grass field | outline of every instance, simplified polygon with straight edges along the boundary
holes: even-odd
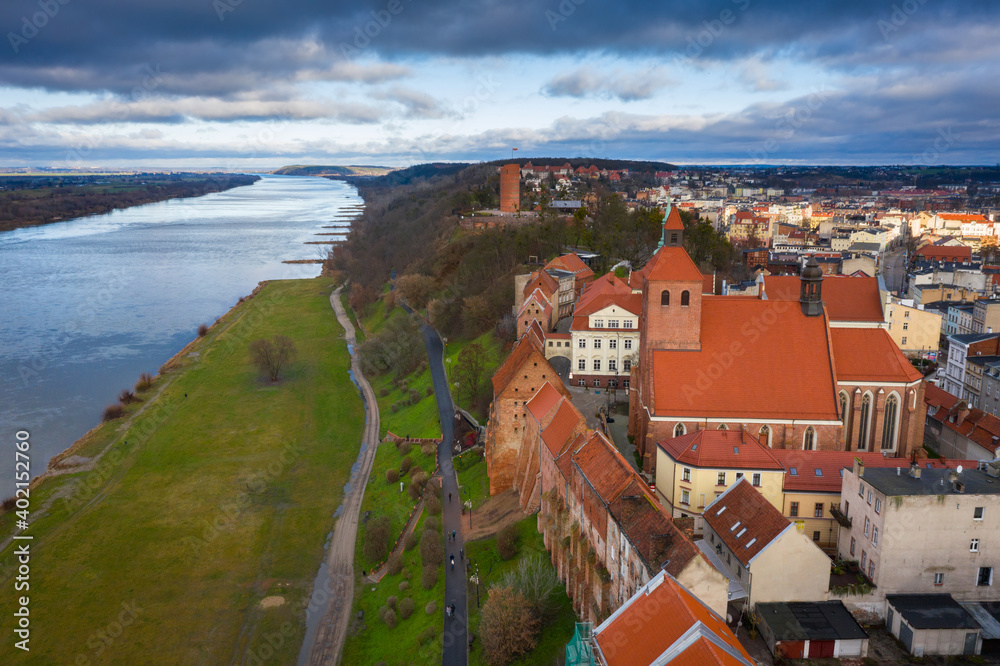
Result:
[[[32,492],[36,511],[46,496],[69,495],[55,500],[48,513],[31,524],[31,653],[20,653],[6,639],[0,647],[0,663],[106,663],[183,664],[240,663],[274,650],[273,663],[294,663],[304,632],[304,604],[323,554],[323,545],[359,446],[365,411],[347,372],[350,358],[329,302],[329,279],[272,282],[224,317],[144,396],[148,403],[129,407],[130,414],[147,407],[125,430],[121,422],[106,423],[89,435],[77,453],[86,456],[112,445],[104,461],[93,471],[45,481]],[[250,340],[278,333],[294,339],[299,355],[276,386],[262,380],[246,360]],[[12,593],[0,595],[0,614],[10,619],[14,610]],[[279,596],[280,605],[265,609],[259,603],[267,596]],[[10,534],[9,515],[0,524],[0,538]],[[10,564],[12,547],[6,548],[2,560]]]
[[[489,478],[487,473],[486,464],[479,450],[472,449],[453,459],[453,464],[458,476],[461,498],[463,502],[468,499],[472,500],[474,509],[478,509],[490,497],[489,488]]]

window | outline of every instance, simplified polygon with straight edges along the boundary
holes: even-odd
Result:
[[[975,553],[979,552],[979,543],[980,543],[979,539],[972,539],[970,543],[970,552],[974,552]]]
[[[908,330],[908,322],[904,322],[903,325],[903,331]]]
[[[758,438],[761,443],[767,445],[770,449],[771,443],[771,433],[770,429],[768,425],[765,425],[760,428],[758,435]]]
[[[608,368],[609,371],[617,371],[617,360],[615,359],[609,359]]]
[[[617,340],[615,339],[609,339],[609,341],[608,348],[613,350],[618,348],[617,347]]]
[[[862,571],[866,568],[868,560],[866,551],[862,550],[861,567]]]
[[[815,432],[811,425],[806,430],[803,437],[803,450],[815,450]]]
[[[677,423],[674,429],[674,437],[678,437],[686,434],[686,429],[683,423]]]
[[[979,521],[984,520],[984,507],[974,507],[974,520]]]
[[[689,292],[685,290],[681,295],[681,306],[689,306],[690,296]]]
[[[934,573],[934,585],[939,586],[943,585],[944,575],[943,573]]]
[[[797,517],[799,514],[799,502],[790,502],[790,510],[789,512],[791,517]]]
[[[813,541],[818,543],[820,541],[821,535],[820,531],[813,531]]]
[[[622,385],[624,389],[629,389],[630,387],[630,379],[625,379],[622,381]],[[629,371],[628,363],[630,362],[626,361],[625,362],[625,371]]]
[[[690,501],[690,491],[686,490],[681,490],[681,503],[685,505],[689,505]]]
[[[581,379],[578,380],[578,385],[581,386],[586,386],[586,380],[581,378]]]
[[[598,320],[594,320],[594,328],[603,328],[604,326],[604,321],[601,319],[596,319]]]
[[[876,514],[880,514],[881,506],[881,499],[877,498],[875,498],[874,507]]]
[[[870,580],[874,581],[874,562],[872,559],[869,563],[868,572],[868,576]]]
[[[669,306],[670,299],[670,295],[669,291],[665,290],[661,292],[661,306]]]
[[[682,480],[686,482],[690,482],[691,480],[691,469],[689,468],[683,468],[682,473]]]
[[[593,348],[596,349],[601,349],[602,347],[602,340],[599,338],[593,340]]]
[[[627,350],[631,350],[632,348],[632,340],[630,339],[625,339],[624,342],[624,349]]]
[[[879,528],[875,527],[873,528],[872,543],[873,547],[877,547],[878,543]]]
[[[872,506],[873,495],[872,491],[870,488],[867,493],[867,503]]]
[[[849,501],[844,500],[843,505],[843,514],[846,516],[850,515],[849,514]]]
[[[717,486],[726,486],[726,472],[719,472],[717,475]]]
[[[858,450],[863,451],[868,450],[870,424],[871,394],[866,393],[862,400],[862,405],[860,413],[860,420],[859,435]]]
[[[593,362],[593,370],[596,371],[600,371],[601,369],[601,360],[599,359],[594,359]]]
[[[855,555],[856,538],[852,537],[850,543],[850,555],[853,556]]]
[[[864,487],[863,483],[859,483],[859,497],[865,498],[864,497]]]
[[[898,410],[898,398],[896,394],[892,394],[886,399],[884,410],[883,433],[881,447],[883,451],[895,449],[896,443],[896,429]]]
[[[578,370],[582,371],[586,370],[586,359],[580,358],[582,359],[578,359]]]
[[[980,567],[979,570],[977,580],[977,586],[992,586],[992,567]]]
[[[582,349],[586,349],[586,340],[585,338],[581,338],[578,343],[578,347]]]
[[[627,320],[623,320],[623,328],[624,328],[628,329],[633,328],[633,321],[629,319],[625,319]]]
[[[904,311],[904,318],[909,318],[909,311]]]
[[[870,520],[867,516],[865,519],[864,527],[864,531],[863,532],[866,537],[868,537],[870,533],[870,527],[871,525]]]
[[[735,476],[736,480],[737,481],[738,481],[744,477],[744,473],[740,472],[737,472]]]
[[[761,487],[761,473],[753,473],[752,478],[752,485],[756,487]]]
[[[616,320],[608,320],[608,327],[611,328],[618,328],[619,326],[619,320],[614,319]]]
[[[592,383],[593,386],[595,387],[599,387],[601,386],[600,379],[594,379]]]
[[[631,359],[624,359],[623,362],[623,371],[626,372],[630,372],[631,368]],[[628,382],[630,380],[625,380],[625,382]],[[626,388],[627,388],[627,384],[626,383]]]
[[[814,518],[822,518],[824,511],[824,503],[815,503],[814,508]]]
[[[719,425],[718,430],[728,430],[728,426],[724,423],[723,423]]]

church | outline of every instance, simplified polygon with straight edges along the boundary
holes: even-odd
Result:
[[[825,276],[813,258],[798,277],[766,278],[760,296],[723,296],[703,293],[704,277],[683,247],[683,226],[677,209],[668,206],[660,245],[646,266],[629,278],[634,289],[641,289],[640,348],[631,370],[628,431],[642,457],[644,471],[655,473],[656,443],[700,429],[743,429],[767,446],[780,449],[877,451],[891,457],[905,457],[922,446],[925,417],[923,378],[892,341],[885,326],[876,278]]]

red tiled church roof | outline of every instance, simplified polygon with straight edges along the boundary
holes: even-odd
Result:
[[[841,276],[825,276],[822,283],[822,299],[827,309],[831,321],[873,321],[882,322],[884,318],[877,278]],[[764,280],[766,296],[768,300],[799,301],[801,281],[798,276],[766,276]]]
[[[831,328],[831,334],[838,381],[881,382],[910,383],[921,379],[923,374],[916,370],[884,329],[878,328]]]
[[[647,280],[674,281],[688,281],[703,284],[703,276],[686,251],[681,247],[664,246],[657,251],[641,272]]]

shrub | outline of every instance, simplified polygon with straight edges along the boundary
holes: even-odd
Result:
[[[435,601],[431,601],[426,604],[425,609],[426,615],[430,615],[434,614],[437,610],[437,605]]]
[[[422,397],[420,393],[417,389],[409,389],[409,398],[410,404],[414,405],[418,403]]]
[[[556,609],[552,601],[552,594],[559,585],[557,573],[548,561],[538,556],[533,556],[520,560],[516,569],[506,572],[500,579],[498,586],[512,589],[524,596],[536,617],[543,619]],[[608,571],[602,567],[599,571],[603,571],[606,576]]]
[[[408,590],[410,588],[410,584],[408,581],[404,580],[399,583],[398,587],[401,592]]]
[[[2,507],[3,512],[5,513],[13,511],[16,507],[16,499],[13,495],[3,500]]]
[[[436,444],[428,442],[421,446],[421,451],[424,456],[433,456],[436,454],[437,448]]]
[[[413,599],[409,598],[404,598],[399,604],[399,614],[402,619],[408,619],[412,615],[415,608],[415,603]]]
[[[436,628],[432,625],[427,627],[421,635],[419,640],[421,644],[425,644],[429,642],[433,642],[436,637]]]
[[[384,398],[389,396],[390,392],[389,388],[385,388],[380,389],[379,394],[379,396]]]
[[[425,508],[430,516],[436,516],[441,514],[442,508],[441,500],[435,492],[428,495],[425,504]]]
[[[135,391],[140,393],[149,390],[152,386],[153,382],[153,378],[151,374],[145,372],[140,374],[139,378],[135,386]]]
[[[208,330],[208,326],[204,323],[203,323],[198,326],[197,332],[199,337],[203,337],[207,334]]]
[[[391,406],[391,412],[393,413],[397,413],[399,409],[399,407],[398,403],[393,403]]]
[[[413,465],[413,460],[409,457],[405,457],[401,460],[400,467],[400,471],[402,475],[406,475],[409,472]]]
[[[403,441],[398,448],[402,456],[406,456],[410,454],[412,450],[412,446],[410,442]]]
[[[386,470],[386,479],[388,483],[393,484],[399,481],[399,471],[393,468],[391,468]]]
[[[416,546],[419,541],[419,537],[415,532],[411,532],[405,537],[404,544],[404,548],[407,552],[411,550]]]
[[[481,611],[479,634],[483,642],[483,654],[489,666],[503,666],[534,648],[540,622],[532,611],[528,602],[523,595],[507,587],[495,587],[490,590],[489,596]]]
[[[415,481],[408,486],[408,494],[412,500],[417,501],[421,494],[421,489],[419,485]]]
[[[440,521],[437,517],[429,516],[424,521],[424,530],[432,530],[436,532],[441,531],[441,526]]]
[[[277,381],[283,368],[293,359],[296,351],[293,340],[287,336],[276,335],[269,339],[262,338],[250,342],[249,351],[251,360],[261,373],[268,376],[272,382]]]
[[[422,492],[429,479],[429,475],[422,469],[418,467],[413,472],[411,475],[411,482]]]
[[[433,388],[432,386],[428,386],[425,391],[425,395],[429,396],[433,395]]]
[[[511,560],[517,553],[517,544],[519,536],[518,526],[515,523],[504,528],[497,536],[497,546],[498,552],[503,560]]]
[[[382,560],[388,552],[389,547],[390,525],[390,521],[388,517],[383,515],[373,519],[368,523],[364,532],[364,539],[363,552],[366,558],[374,563]]]
[[[382,621],[391,629],[397,625],[397,617],[395,611],[387,606],[383,606],[379,611],[379,615]]]
[[[444,547],[441,540],[441,535],[438,531],[425,530],[423,537],[421,539],[420,550],[422,559],[425,565],[433,565],[437,566],[442,564],[444,560]]]
[[[402,557],[398,554],[397,554],[390,557],[387,564],[387,571],[389,575],[398,575],[402,570]]]
[[[124,417],[125,415],[125,406],[119,402],[106,407],[102,414],[102,421],[106,422]]]
[[[133,392],[127,389],[123,389],[119,394],[119,400],[122,404],[126,405],[138,402],[138,399]]]
[[[439,567],[438,565],[429,565],[424,566],[421,578],[421,582],[424,589],[429,590],[433,588],[437,584]]]
[[[396,608],[398,600],[396,596],[391,596],[386,599],[386,604],[389,608],[394,609]]]

